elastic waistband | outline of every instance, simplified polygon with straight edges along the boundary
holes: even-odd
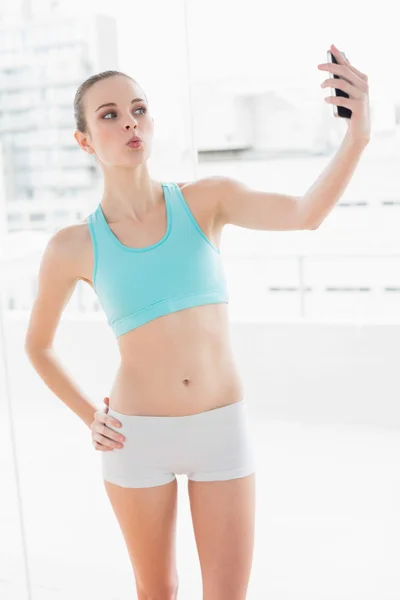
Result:
[[[202,419],[206,419],[211,416],[217,418],[226,418],[228,413],[233,413],[239,411],[245,411],[247,407],[245,399],[243,399],[232,404],[198,413],[190,415],[174,416],[134,415],[130,415],[123,413],[121,413],[109,407],[108,415],[113,416],[122,421],[134,421],[134,420],[143,422],[148,421],[154,423],[158,421],[161,422],[170,421],[168,422],[176,421],[185,422],[194,421],[198,421]]]

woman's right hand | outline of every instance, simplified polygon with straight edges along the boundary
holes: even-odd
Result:
[[[92,443],[96,450],[105,451],[109,451],[115,448],[122,448],[125,437],[112,429],[110,427],[121,427],[121,422],[112,417],[107,416],[109,408],[109,398],[105,396],[104,401],[106,405],[104,411],[99,410],[94,413],[94,420],[91,425],[92,435]]]

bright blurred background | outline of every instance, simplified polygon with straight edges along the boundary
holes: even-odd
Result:
[[[312,184],[338,149],[346,128],[322,99],[330,93],[319,85],[328,76],[317,69],[332,42],[370,79],[372,138],[344,195],[317,231],[265,232],[227,226],[220,246],[228,281],[234,347],[246,390],[259,466],[256,550],[248,598],[278,600],[400,600],[400,441],[399,376],[400,294],[400,91],[395,46],[398,34],[395,3],[385,0],[371,7],[341,0],[329,5],[312,0],[279,2],[271,6],[259,1],[194,0],[96,1],[17,0],[0,6],[0,473],[0,599],[9,600],[85,599],[118,600],[136,597],[127,553],[100,479],[99,455],[92,449],[89,430],[50,392],[31,367],[22,345],[35,292],[39,261],[48,239],[57,229],[83,221],[99,202],[103,183],[98,168],[74,141],[73,97],[79,84],[92,74],[108,69],[120,69],[138,80],[146,92],[156,124],[156,138],[150,166],[153,177],[166,181],[183,181],[215,174],[232,176],[257,189],[302,195]],[[57,334],[56,347],[60,361],[101,408],[118,366],[118,351],[93,290],[81,280],[67,306]],[[185,479],[178,478],[180,498],[178,553],[182,599],[201,600],[201,579],[191,526]]]

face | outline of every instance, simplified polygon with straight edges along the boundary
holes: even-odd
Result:
[[[149,156],[151,151],[154,128],[154,121],[149,112],[144,93],[136,83],[126,77],[120,76],[114,76],[109,78],[99,81],[86,91],[83,99],[83,103],[87,125],[87,133],[76,131],[74,135],[80,146],[90,154],[95,154],[98,160],[106,166],[128,166],[145,162]],[[138,147],[130,146],[126,143],[135,135],[140,137],[142,141]]]

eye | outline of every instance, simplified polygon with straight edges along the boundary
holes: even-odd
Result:
[[[139,107],[134,111],[135,113],[139,110],[143,111],[142,115],[143,114],[147,112],[147,111],[146,107]],[[106,113],[102,116],[102,120],[103,119],[109,115],[114,114],[112,115],[116,115],[117,114],[113,111],[109,111],[111,112]],[[107,119],[105,120],[109,120],[111,119]]]

